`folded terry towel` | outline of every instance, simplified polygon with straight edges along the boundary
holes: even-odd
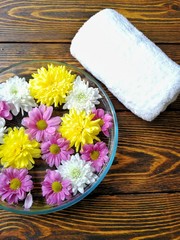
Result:
[[[152,42],[138,30],[123,16],[114,10],[110,9],[104,9],[93,16],[82,26],[73,39],[70,48],[71,54],[90,72],[98,79],[103,82],[114,95],[129,109],[135,114],[145,120],[150,121],[160,114],[169,104],[176,99],[180,91],[180,67],[174,62]]]

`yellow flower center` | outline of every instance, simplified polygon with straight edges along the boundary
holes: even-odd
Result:
[[[76,168],[72,170],[71,173],[72,178],[77,179],[80,175],[81,172],[80,171],[78,168]]]
[[[92,160],[97,160],[100,154],[99,151],[92,151],[90,155],[90,156]]]
[[[56,144],[52,144],[49,149],[52,154],[58,154],[60,151],[60,147]]]
[[[14,190],[18,190],[21,186],[21,181],[17,178],[13,178],[10,182],[10,189]]]
[[[11,89],[11,93],[15,95],[19,92],[18,91],[15,87]]]
[[[40,130],[45,130],[47,127],[48,126],[45,120],[39,120],[36,124],[37,128]]]
[[[56,193],[60,192],[62,189],[62,184],[60,182],[56,181],[52,183],[52,190]]]
[[[84,129],[82,126],[77,126],[76,131],[77,129],[77,135],[83,134],[82,133]]]
[[[79,93],[77,96],[78,101],[81,101],[86,99],[86,95],[83,93]]]

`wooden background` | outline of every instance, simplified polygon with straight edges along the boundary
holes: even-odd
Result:
[[[180,98],[169,106],[167,110],[151,123],[143,121],[130,112],[107,91],[115,106],[119,123],[119,139],[117,152],[114,163],[106,177],[94,192],[79,203],[63,211],[41,216],[22,216],[0,210],[0,240],[36,239],[91,240],[104,240],[108,239],[127,240],[156,239],[161,240],[180,239],[180,157],[179,153],[180,147]],[[69,49],[71,40],[79,28],[87,19],[100,10],[106,8],[113,8],[125,16],[140,30],[153,41],[171,58],[180,64],[180,2],[175,0],[93,0],[86,1],[76,0],[28,0],[0,0],[0,70],[17,62],[34,59],[46,59],[64,61],[79,67],[80,65],[70,54]]]

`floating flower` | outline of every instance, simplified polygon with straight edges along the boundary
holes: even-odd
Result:
[[[59,116],[55,117],[51,117],[53,112],[53,107],[48,107],[44,105],[40,105],[39,107],[34,108],[28,113],[29,117],[27,117],[23,118],[22,123],[23,126],[27,127],[27,129],[26,131],[32,139],[36,139],[39,142],[48,140],[50,136],[54,135],[59,126],[61,120]]]
[[[0,101],[0,117],[4,118],[8,120],[12,120],[12,114],[10,112],[10,107],[6,101]]]
[[[63,137],[70,141],[70,147],[75,146],[77,153],[79,149],[79,148],[83,146],[85,144],[92,144],[94,139],[95,140],[100,141],[100,140],[97,136],[101,130],[100,123],[101,119],[93,120],[94,114],[91,114],[87,115],[85,111],[79,112],[73,109],[72,109],[60,119],[62,119],[61,127],[60,125],[59,131]]]
[[[91,111],[95,106],[95,105],[101,103],[97,100],[101,98],[98,88],[90,87],[88,82],[82,81],[80,76],[78,76],[75,81],[72,89],[69,94],[66,98],[66,102],[63,107],[63,109],[70,109],[74,108],[76,111],[80,112],[84,110],[85,110],[88,115]]]
[[[105,113],[103,109],[93,109],[92,113],[96,114],[95,115],[93,119],[94,120],[99,119],[103,120],[101,122],[101,129],[105,136],[109,137],[110,133],[109,135],[109,128],[110,130],[113,126],[113,121],[112,123],[113,119],[112,117],[109,113]]]
[[[5,124],[6,123],[3,117],[2,119],[0,116],[0,143],[3,143],[3,137],[6,129]]]
[[[70,155],[74,153],[74,151],[73,149],[69,147],[69,141],[63,138],[61,138],[57,135],[50,137],[49,141],[43,142],[41,145],[42,159],[46,160],[50,167],[53,167],[54,165],[57,167],[59,166],[62,160],[68,160],[70,159]]]
[[[93,164],[90,166],[94,167],[97,172],[101,172],[100,171],[103,165],[107,162],[108,162],[109,158],[107,155],[108,153],[108,149],[105,143],[103,142],[98,142],[94,145],[92,144],[88,144],[84,145],[81,154],[82,152],[81,158],[84,160],[89,161]]]
[[[27,169],[16,169],[9,167],[11,168],[3,169],[3,170],[0,175],[0,196],[2,201],[6,200],[8,203],[9,204],[18,203],[19,200],[24,200],[28,192],[32,190],[33,186],[33,182],[31,181],[31,177],[28,173]]]
[[[20,78],[17,76],[13,76],[15,77],[10,78],[5,82],[0,84],[0,99],[1,101],[5,101],[10,105],[12,114],[16,116],[21,110],[22,116],[24,113],[24,111],[27,112],[31,110],[32,108],[36,106],[36,104],[34,100],[31,96],[28,89],[28,84],[25,79],[26,78]]]
[[[37,141],[33,140],[30,140],[28,136],[25,132],[25,130],[22,126],[19,130],[17,127],[12,128],[9,128],[8,133],[4,135],[3,139],[3,143],[0,147],[0,153],[1,163],[5,168],[10,167],[16,168],[19,169],[23,168],[27,168],[28,170],[32,168],[34,163],[35,163],[33,158],[40,158],[40,153],[41,153],[40,149],[40,145]]]
[[[43,182],[42,183],[42,191],[43,195],[46,199],[47,204],[52,205],[60,205],[64,200],[72,198],[71,197],[71,182],[68,180],[67,179],[63,180],[59,172],[55,170],[47,170],[47,173]]]
[[[84,193],[84,189],[86,186],[95,182],[98,176],[94,173],[95,169],[92,167],[90,162],[85,161],[81,159],[78,153],[76,154],[71,156],[71,159],[67,161],[62,161],[62,166],[61,164],[58,168],[58,170],[63,179],[67,179],[71,181],[72,187],[72,191],[75,196],[78,191],[81,193]]]
[[[36,99],[38,103],[44,104],[48,106],[53,105],[56,107],[61,104],[65,102],[65,99],[67,95],[72,88],[73,82],[76,76],[75,74],[71,74],[71,70],[69,72],[65,66],[54,66],[53,64],[49,64],[47,69],[43,67],[37,70],[37,73],[32,74],[33,80],[32,78],[29,82],[29,88],[32,96]]]

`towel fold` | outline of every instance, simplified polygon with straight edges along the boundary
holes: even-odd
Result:
[[[138,30],[123,16],[114,10],[110,9],[104,9],[93,16],[82,26],[74,37],[71,44],[70,51],[73,56],[90,72],[99,80],[104,83],[107,87],[118,99],[122,103],[135,114],[145,120],[150,121],[159,115],[160,112],[164,111],[169,104],[176,99],[180,91],[180,66],[174,62],[158,47]]]

